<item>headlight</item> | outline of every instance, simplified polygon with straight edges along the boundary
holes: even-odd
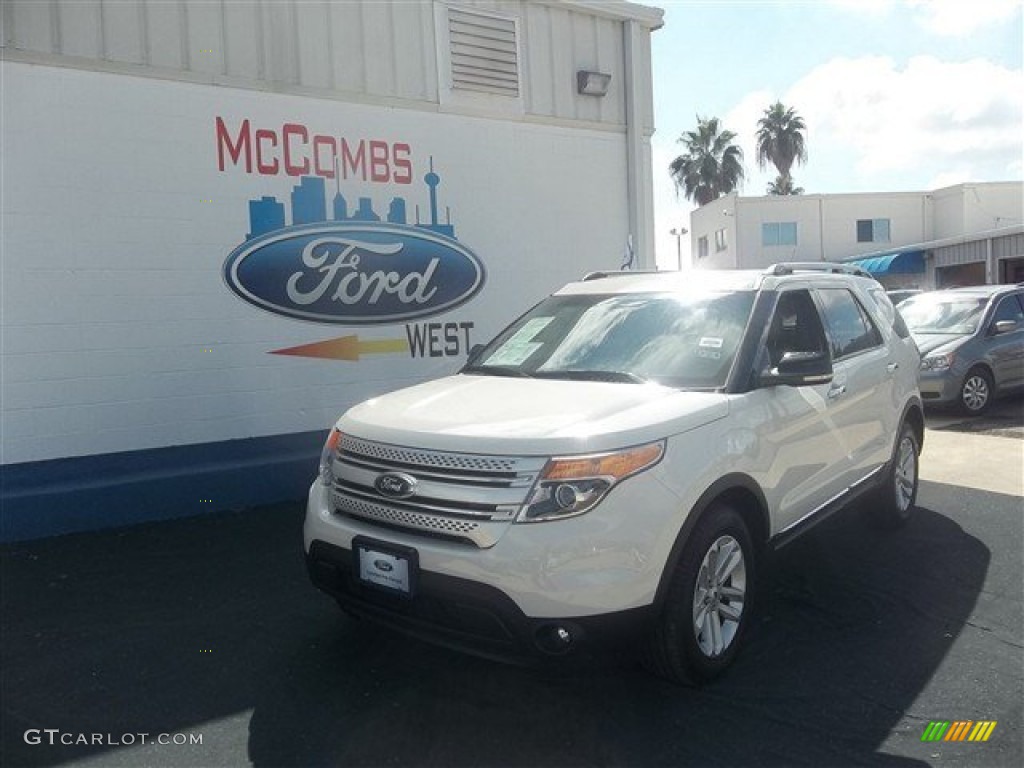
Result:
[[[517,522],[537,522],[565,518],[585,513],[594,507],[620,481],[652,466],[660,460],[664,451],[664,441],[616,452],[574,457],[554,458],[547,463],[527,504],[517,518]]]
[[[333,481],[331,470],[332,459],[343,434],[336,428],[332,428],[326,441],[321,455],[319,467],[319,477],[321,482],[324,486],[329,488]]]
[[[955,359],[954,353],[950,352],[944,354],[929,356],[922,359],[921,364],[921,370],[926,371],[930,370],[935,371],[947,370],[951,367]]]

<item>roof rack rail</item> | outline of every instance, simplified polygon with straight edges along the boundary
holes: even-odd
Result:
[[[854,265],[823,261],[821,262],[783,262],[774,264],[766,269],[765,273],[775,276],[790,275],[799,272],[824,272],[836,274],[848,274],[868,278],[874,280],[874,276],[862,268]]]
[[[667,272],[662,270],[624,270],[620,271],[594,271],[586,274],[581,278],[584,282],[612,277],[645,274],[657,274]]]

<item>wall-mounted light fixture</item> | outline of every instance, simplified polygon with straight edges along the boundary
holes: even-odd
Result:
[[[612,75],[594,71],[581,70],[577,72],[577,92],[581,95],[589,95],[602,97],[607,94]]]

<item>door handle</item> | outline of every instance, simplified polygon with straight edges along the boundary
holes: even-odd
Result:
[[[899,367],[899,363],[889,363],[886,367],[887,372],[891,374],[895,372]]]
[[[835,399],[843,395],[846,391],[846,385],[840,385],[838,386],[834,386],[828,390],[827,395],[828,399]]]

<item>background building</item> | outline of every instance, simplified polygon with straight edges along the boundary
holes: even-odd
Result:
[[[314,473],[325,432],[345,408],[370,396],[458,370],[472,344],[484,341],[554,288],[591,270],[620,268],[629,241],[634,267],[653,254],[650,35],[661,23],[662,11],[626,2],[516,0],[313,2],[302,0],[120,0],[116,2],[5,0],[0,6],[2,286],[2,536],[16,538],[302,497]],[[360,259],[329,250],[353,230],[362,240]],[[304,311],[315,300],[343,316]],[[315,244],[304,232],[333,237]]]
[[[691,240],[695,268],[761,268],[780,261],[836,261],[865,260],[865,265],[890,286],[911,287],[1014,281],[1024,260],[1024,244],[1019,237],[1024,216],[1024,185],[1017,181],[958,185],[928,192],[918,192],[742,197],[732,193],[691,213]]]

